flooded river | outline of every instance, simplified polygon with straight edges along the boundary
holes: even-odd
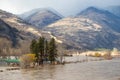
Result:
[[[120,80],[120,59],[115,59],[111,60],[95,61],[86,62],[82,63],[74,63],[62,65],[46,65],[42,66],[37,70],[23,70],[9,71],[5,71],[0,73],[0,80]]]

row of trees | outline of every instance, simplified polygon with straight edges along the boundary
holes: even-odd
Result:
[[[40,37],[38,41],[34,39],[35,40],[32,40],[30,47],[31,54],[32,53],[36,55],[36,62],[40,65],[41,63],[42,65],[44,61],[50,61],[52,64],[55,60],[56,62],[57,54],[57,49],[56,45],[55,40],[56,39],[52,38],[51,39],[48,43],[47,39],[43,38],[45,37]]]

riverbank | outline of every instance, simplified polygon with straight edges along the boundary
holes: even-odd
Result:
[[[22,70],[24,69],[19,70],[7,71],[0,73],[0,80],[19,80],[17,79],[24,80],[119,80],[120,78],[120,58],[115,58],[111,60],[94,61],[91,61],[83,63],[78,63],[74,64],[74,63],[62,65],[46,65],[42,66],[38,69],[26,70]]]
[[[62,64],[53,64],[56,65],[63,65],[67,64],[80,63],[91,62],[96,61],[100,61],[107,60],[102,57],[97,57],[83,56],[74,56],[72,57],[65,57],[64,59],[64,63]],[[20,66],[16,67],[15,65],[15,67],[11,66],[2,66],[4,67],[0,67],[0,72],[9,71],[16,70],[20,70],[21,69]],[[30,69],[37,69],[41,68],[41,66],[50,65],[54,65],[52,64],[46,64],[48,63],[38,66],[32,67],[27,68]],[[115,58],[116,57],[112,58],[115,59]],[[119,56],[118,58],[120,58]]]

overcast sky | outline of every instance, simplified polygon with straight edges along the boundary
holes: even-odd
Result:
[[[65,16],[72,15],[73,15],[88,7],[88,6],[92,6],[103,7],[115,5],[120,5],[120,0],[0,0],[0,9],[2,9],[10,12],[16,14],[20,14],[24,12],[28,11],[32,9],[39,8],[45,8],[49,7],[54,9],[61,13],[61,14]]]

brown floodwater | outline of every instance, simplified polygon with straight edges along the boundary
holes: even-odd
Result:
[[[35,70],[21,70],[9,71],[5,71],[0,73],[0,80],[120,80],[120,59],[118,58],[116,59],[110,60],[96,61],[92,61],[81,63],[74,63],[62,65],[45,65],[40,67],[39,69]]]

